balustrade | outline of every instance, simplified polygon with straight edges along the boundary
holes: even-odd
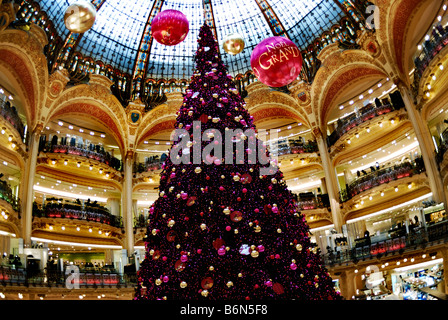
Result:
[[[399,179],[412,176],[414,174],[419,174],[425,170],[422,158],[418,157],[413,162],[407,161],[401,163],[393,166],[382,168],[377,170],[371,169],[371,172],[362,176],[360,175],[357,179],[346,185],[346,189],[341,191],[339,195],[341,202],[345,202],[357,195],[365,191],[388,182]]]
[[[391,112],[395,110],[394,106],[389,103],[376,105],[371,103],[367,105],[351,115],[343,119],[338,119],[336,128],[327,138],[327,142],[329,146],[334,145],[339,139],[343,135],[355,127],[374,118]]]
[[[97,222],[120,228],[123,226],[121,217],[112,215],[107,208],[97,204],[88,202],[89,203],[83,205],[81,202],[67,202],[62,203],[60,199],[51,198],[47,200],[50,203],[45,204],[41,210],[36,204],[33,208],[33,216],[37,217],[52,218],[61,218]]]

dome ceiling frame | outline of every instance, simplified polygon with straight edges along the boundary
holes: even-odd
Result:
[[[64,44],[52,69],[61,65],[61,57],[78,53],[83,57],[91,59],[93,63],[101,62],[142,81],[146,79],[188,79],[193,72],[194,64],[193,57],[197,48],[196,41],[200,26],[205,22],[209,24],[217,37],[221,49],[223,38],[230,33],[239,33],[245,38],[246,47],[240,54],[233,56],[222,51],[221,55],[231,75],[246,74],[250,69],[250,56],[253,48],[263,39],[272,36],[284,36],[294,41],[302,51],[318,36],[329,29],[342,18],[348,15],[342,0],[285,1],[275,0],[250,0],[243,3],[233,0],[190,0],[186,1],[174,0],[132,0],[131,4],[124,6],[117,0],[91,0],[97,10],[97,20],[91,30],[83,34],[72,34],[65,28],[61,14],[73,0],[61,0],[57,1],[39,1],[40,8],[45,11],[63,40]],[[183,12],[190,22],[190,31],[186,39],[179,45],[170,47],[159,44],[150,35],[151,21],[157,13],[167,9],[175,9]]]

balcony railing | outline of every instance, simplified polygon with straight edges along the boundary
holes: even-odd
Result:
[[[134,163],[133,170],[134,173],[152,172],[155,171],[160,170],[164,161],[164,157],[163,160],[157,157],[155,158],[153,157],[148,159],[144,162],[138,162]]]
[[[423,43],[422,50],[420,54],[416,57],[414,61],[415,65],[415,78],[420,79],[426,69],[432,60],[448,43],[448,28],[445,28],[439,23],[436,27],[431,30],[431,34],[430,38]]]
[[[6,120],[16,129],[23,141],[24,137],[25,137],[25,127],[20,118],[15,107],[11,105],[9,101],[0,101],[0,115]]]
[[[411,176],[414,174],[418,174],[425,171],[424,163],[421,157],[417,157],[414,161],[406,161],[396,165],[376,170],[359,177],[355,180],[346,186],[345,190],[340,191],[339,196],[341,202],[345,202],[357,195],[365,191],[391,181]]]
[[[445,152],[448,150],[448,128],[444,130],[441,135],[441,140],[438,146],[436,154],[436,161],[439,165],[442,163]]]
[[[43,287],[55,287],[71,289],[82,288],[90,288],[94,289],[107,288],[112,288],[135,287],[137,279],[136,271],[121,273],[112,268],[80,268],[78,273],[74,277],[70,270],[64,272],[57,270],[57,265],[48,264],[44,270],[40,270],[35,263],[27,263],[27,266],[18,266],[13,264],[0,266],[0,285],[5,286]],[[70,284],[67,284],[67,280],[72,280]],[[75,284],[73,279],[77,279]],[[68,279],[69,275],[72,278]]]
[[[54,153],[68,154],[83,157],[101,162],[118,171],[122,171],[122,161],[110,155],[110,153],[105,151],[102,146],[95,145],[91,145],[88,147],[72,145],[58,144],[53,144],[49,141],[47,142],[41,141],[39,145],[39,152]]]
[[[314,196],[314,194],[312,193],[307,193],[305,194],[299,194],[297,201],[298,210],[310,210],[322,208],[326,208],[330,207],[328,194],[321,194]]]
[[[0,180],[0,198],[10,204],[15,212],[20,213],[20,199],[17,198],[13,195],[12,190],[10,186],[6,181]]]
[[[54,202],[47,203],[41,210],[35,203],[33,207],[33,216],[47,218],[61,218],[97,222],[119,228],[123,227],[122,221],[121,217],[110,214],[107,208],[97,205],[83,205],[79,203],[69,202],[64,203]]]
[[[389,113],[395,110],[393,105],[389,103],[381,105],[376,105],[371,103],[360,109],[358,112],[351,115],[343,119],[338,119],[336,128],[327,138],[328,147],[334,145],[339,139],[343,135],[355,127],[359,126],[361,124],[381,115]]]
[[[448,220],[443,221],[426,227],[421,226],[410,229],[408,233],[404,226],[398,229],[391,230],[388,235],[387,239],[371,243],[371,237],[360,238],[355,240],[355,244],[353,248],[345,250],[330,250],[325,254],[321,255],[325,265],[331,265],[350,262],[354,262],[367,259],[379,258],[384,255],[395,252],[402,252],[414,249],[421,245],[426,246],[431,245],[432,242],[442,240],[448,241]]]

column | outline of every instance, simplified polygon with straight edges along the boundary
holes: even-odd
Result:
[[[337,179],[334,167],[328,153],[327,146],[323,136],[319,129],[315,129],[314,133],[316,137],[318,147],[320,154],[325,176],[325,180],[328,193],[331,211],[334,227],[337,232],[340,233],[342,232],[342,218],[340,213],[339,198],[339,192]]]
[[[429,185],[433,195],[433,200],[438,203],[445,202],[445,195],[442,180],[440,176],[435,158],[433,142],[427,125],[423,121],[420,114],[416,109],[410,89],[403,83],[399,81],[398,87],[403,99],[404,104],[418,141],[427,174]]]
[[[107,206],[111,214],[111,215],[118,216],[116,217],[120,216],[120,199],[112,198],[108,198],[107,201]]]
[[[128,151],[123,162],[124,181],[123,188],[123,200],[122,204],[123,210],[123,221],[125,229],[126,248],[128,257],[132,256],[134,251],[134,242],[132,204],[132,196],[133,158],[133,151]]]
[[[448,270],[448,249],[445,247],[440,250],[443,260],[443,266],[444,270]],[[448,294],[448,280],[445,274],[444,279],[444,287],[443,289],[445,290],[444,293]]]
[[[24,241],[24,246],[28,248],[31,244],[32,222],[32,213],[34,198],[34,193],[33,189],[36,170],[38,151],[39,139],[43,126],[42,124],[37,124],[31,135],[29,140],[28,153],[28,159],[26,160],[24,176],[23,174],[22,179],[22,184],[23,188],[22,193],[22,199],[24,205],[23,220],[23,232],[22,236]]]
[[[351,300],[353,296],[355,296],[356,293],[355,288],[355,275],[354,271],[350,270],[345,271],[341,272],[340,277],[339,275],[340,283],[341,295],[347,300]]]

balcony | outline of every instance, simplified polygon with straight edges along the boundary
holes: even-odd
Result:
[[[13,195],[12,190],[10,186],[6,181],[0,180],[0,200],[2,200],[6,202],[11,206],[12,210],[18,213],[20,218],[20,199],[17,198]]]
[[[330,207],[329,199],[328,194],[321,194],[314,196],[313,192],[309,192],[307,193],[301,193],[298,195],[297,204],[298,210],[310,210],[328,208]]]
[[[4,118],[18,133],[23,141],[25,137],[25,127],[22,122],[22,121],[19,116],[15,107],[11,105],[9,101],[0,101],[0,116]]]
[[[44,270],[40,270],[37,264],[32,260],[28,260],[26,266],[23,266],[16,261],[0,266],[0,285],[5,286],[35,287],[50,288],[66,288],[68,294],[70,289],[67,288],[67,278],[72,275],[67,268],[66,272],[59,271],[56,264],[49,262]],[[111,266],[106,266],[99,268],[87,265],[79,268],[79,278],[78,282],[79,288],[96,290],[112,288],[116,289],[129,288],[135,288],[137,278],[135,271],[131,272],[120,273]]]
[[[82,204],[79,200],[73,202],[61,199],[53,198],[47,199],[48,203],[41,208],[35,203],[33,206],[33,217],[39,218],[64,219],[68,219],[76,221],[81,221],[94,222],[111,226],[117,228],[123,228],[121,217],[111,215],[108,209],[96,203],[90,203],[89,199],[86,203]]]
[[[360,260],[378,259],[383,256],[392,255],[398,253],[400,254],[406,251],[414,251],[422,248],[434,246],[440,243],[444,243],[448,242],[448,220],[444,220],[427,226],[411,226],[408,231],[405,226],[393,229],[388,232],[381,241],[377,241],[371,242],[372,237],[357,238],[352,248],[345,250],[327,252],[326,254],[321,255],[325,265],[330,266],[338,264],[345,264],[349,262],[355,263]]]
[[[415,58],[414,62],[415,66],[414,81],[418,82],[421,78],[424,72],[434,58],[444,47],[448,45],[448,28],[444,28],[440,23],[432,30],[431,35],[423,44],[421,53]]]
[[[347,117],[342,119],[338,119],[336,128],[327,138],[327,143],[329,147],[334,146],[341,137],[352,129],[364,123],[369,121],[374,118],[382,115],[387,114],[399,109],[399,106],[394,106],[390,103],[380,104],[382,103],[374,104],[371,103],[362,108],[357,112]]]
[[[392,166],[376,169],[371,169],[370,173],[365,173],[362,177],[360,172],[358,172],[358,178],[346,185],[346,189],[340,191],[339,196],[341,203],[348,201],[357,195],[373,188],[392,181],[408,177],[410,177],[415,174],[419,174],[425,171],[424,163],[420,156],[413,161],[406,161]]]

